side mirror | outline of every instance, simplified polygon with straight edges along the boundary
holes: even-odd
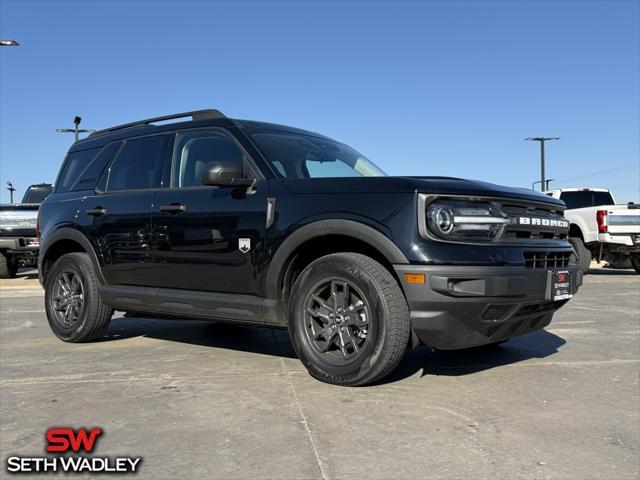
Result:
[[[202,181],[204,185],[223,187],[234,187],[249,186],[253,185],[254,180],[244,178],[244,173],[241,166],[234,162],[213,162],[208,170],[204,173]]]

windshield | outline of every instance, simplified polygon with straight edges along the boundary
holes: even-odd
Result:
[[[262,132],[251,134],[252,138],[277,174],[285,178],[325,178],[334,177],[385,176],[384,172],[361,154],[348,146],[334,141],[309,135],[287,132]]]
[[[565,202],[567,209],[572,209],[608,205],[613,205],[614,203],[612,196],[609,192],[593,191],[572,191],[568,192],[562,192],[559,198]]]

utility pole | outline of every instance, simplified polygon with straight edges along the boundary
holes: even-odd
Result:
[[[7,182],[7,189],[10,193],[10,204],[13,204],[13,194],[16,190],[13,186],[12,182],[8,181]]]
[[[66,128],[62,128],[56,129],[57,132],[62,133],[74,133],[76,143],[79,139],[79,133],[90,133],[96,131],[91,129],[79,129],[79,125],[82,119],[81,117],[75,115],[73,122],[75,126],[73,129]]]
[[[541,181],[540,179],[541,187],[542,192],[548,184],[545,178],[545,141],[559,140],[561,137],[528,137],[524,139],[527,141],[536,141],[540,142],[540,148],[541,170]]]

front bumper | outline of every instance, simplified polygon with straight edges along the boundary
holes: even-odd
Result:
[[[409,305],[413,330],[421,342],[430,347],[446,350],[465,348],[498,342],[543,328],[549,324],[555,311],[565,304],[567,300],[553,301],[551,289],[551,272],[555,270],[570,271],[570,291],[573,295],[582,283],[582,274],[575,265],[550,269],[538,269],[522,267],[458,266],[393,265],[400,280]],[[404,273],[417,273],[426,275],[426,284],[405,283]]]
[[[33,251],[37,252],[39,248],[39,243],[37,238],[21,237],[2,237],[0,240],[0,250],[10,250],[14,252],[24,252]]]

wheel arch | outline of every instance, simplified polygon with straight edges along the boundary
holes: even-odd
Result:
[[[570,225],[569,234],[568,232],[569,237],[575,237],[579,238],[584,241],[584,236],[580,227],[580,226],[575,223],[571,223]]]
[[[285,298],[288,293],[288,288],[296,278],[296,268],[302,268],[315,259],[330,253],[345,252],[353,252],[368,255],[384,265],[395,277],[395,272],[391,265],[409,263],[406,257],[391,239],[375,228],[353,220],[332,219],[330,220],[321,220],[305,225],[289,235],[278,248],[272,258],[265,277],[264,288],[266,298]]]
[[[66,227],[55,231],[49,235],[44,243],[41,247],[38,261],[40,281],[44,285],[48,274],[56,260],[67,253],[78,252],[83,252],[88,254],[99,282],[102,284],[106,283],[95,251],[87,237],[76,229]]]

